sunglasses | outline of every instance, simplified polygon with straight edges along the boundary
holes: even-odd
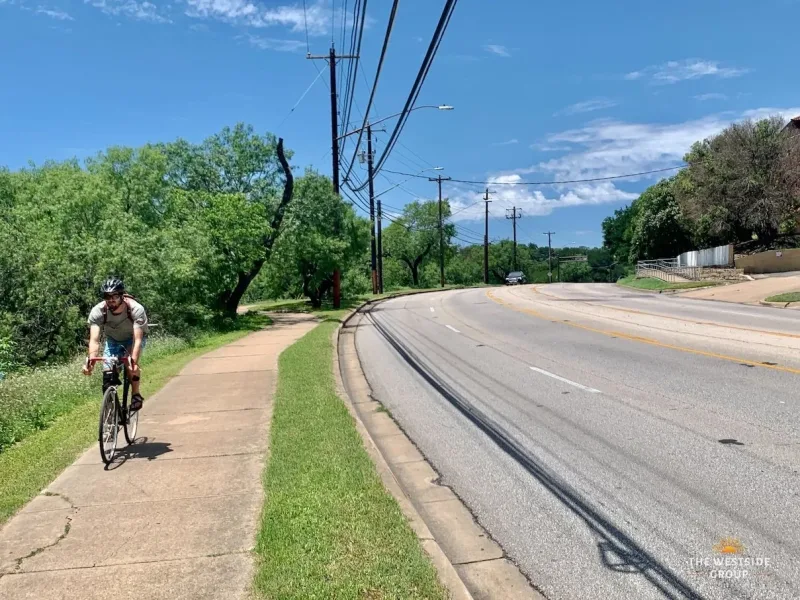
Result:
[[[111,300],[120,301],[122,297],[121,294],[115,294],[111,295],[107,295],[103,298],[107,301]]]

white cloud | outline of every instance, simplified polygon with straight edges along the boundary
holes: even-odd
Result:
[[[305,8],[301,5],[292,5],[266,6],[258,1],[242,0],[186,0],[187,7],[186,14],[191,17],[216,19],[230,24],[261,28],[276,26],[284,27],[295,33],[306,33],[306,28],[310,36],[322,36],[330,33],[331,19],[331,8],[329,0],[321,0],[306,3]],[[333,20],[338,28],[344,15],[346,26],[352,26],[353,20],[350,13],[343,15],[341,6],[337,5],[334,10]],[[370,24],[370,19],[366,18],[366,25]]]
[[[546,215],[558,208],[621,202],[633,200],[639,195],[618,187],[638,181],[653,181],[674,174],[670,171],[616,181],[579,182],[572,184],[554,184],[539,186],[501,185],[525,180],[554,181],[600,178],[654,170],[680,165],[693,143],[716,134],[732,122],[748,118],[759,119],[774,115],[789,117],[800,115],[800,108],[766,108],[748,110],[740,113],[729,112],[713,114],[702,118],[674,124],[650,123],[631,123],[607,119],[595,120],[582,127],[554,133],[546,137],[543,145],[561,149],[562,155],[529,167],[492,175],[488,179],[490,189],[495,192],[492,207],[507,208],[518,206],[531,215]],[[454,220],[476,220],[482,218],[483,207],[478,205],[465,209],[474,201],[474,189],[453,188],[449,191],[454,211],[464,208],[462,212],[454,216]]]
[[[505,46],[493,44],[489,44],[484,46],[484,50],[491,53],[504,57],[510,57],[511,55],[509,51]]]
[[[594,205],[634,200],[638,195],[618,189],[608,181],[595,184],[583,184],[560,190],[549,188],[545,191],[538,187],[519,185],[508,185],[522,181],[520,174],[505,174],[490,177],[487,182],[492,194],[491,210],[496,214],[502,214],[505,210],[514,207],[521,209],[523,216],[543,216],[551,214],[554,209],[586,205]],[[482,203],[475,204],[474,190],[454,188],[448,190],[454,221],[484,220],[484,209]]]
[[[572,115],[582,113],[590,112],[612,107],[617,106],[618,102],[605,98],[597,98],[570,105],[553,114],[554,116],[565,115]]]
[[[660,65],[655,65],[639,70],[628,73],[623,77],[628,80],[636,80],[649,77],[652,83],[659,84],[673,84],[681,81],[697,79],[710,76],[724,78],[737,77],[749,72],[749,69],[726,67],[720,67],[718,61],[712,61],[697,59],[685,59],[678,61],[669,61]]]
[[[96,8],[100,9],[105,14],[116,16],[124,16],[136,20],[148,21],[156,23],[171,23],[172,21],[162,13],[156,5],[148,1],[128,0],[84,0],[85,3],[90,4]]]
[[[727,95],[720,93],[707,93],[705,94],[695,95],[694,98],[700,101],[717,100],[727,100]]]
[[[245,37],[252,46],[265,50],[273,50],[285,52],[295,52],[306,47],[305,41],[299,40],[268,38],[252,35],[238,37]]]
[[[65,12],[64,11],[47,9],[41,6],[36,9],[36,14],[42,14],[51,18],[59,20],[75,20],[72,16]]]
[[[745,111],[741,114],[743,119],[750,119],[757,120],[767,118],[774,115],[780,116],[787,120],[800,115],[800,107],[784,108],[779,108],[765,107]]]
[[[519,143],[518,139],[514,138],[503,142],[496,142],[491,144],[491,146],[503,146],[514,145]]]

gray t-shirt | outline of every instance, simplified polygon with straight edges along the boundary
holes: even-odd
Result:
[[[133,322],[128,317],[128,312],[123,304],[122,311],[118,314],[114,314],[109,308],[107,311],[107,319],[105,325],[105,333],[107,337],[119,342],[126,342],[133,339],[133,329],[144,329],[144,334],[148,334],[148,322],[146,313],[144,308],[141,304],[130,298],[126,300],[130,306],[130,311]],[[102,301],[93,307],[89,315],[88,322],[91,325],[95,324],[99,326],[103,329],[103,307],[106,303]]]

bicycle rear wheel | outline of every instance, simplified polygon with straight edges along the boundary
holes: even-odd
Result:
[[[109,387],[106,391],[104,395],[102,407],[100,412],[99,435],[98,439],[102,461],[107,465],[112,461],[116,450],[118,433],[118,424],[119,410],[116,391],[115,387]]]

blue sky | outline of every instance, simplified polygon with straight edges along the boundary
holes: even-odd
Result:
[[[455,111],[417,110],[411,117],[385,169],[413,173],[439,165],[454,179],[492,180],[490,237],[511,236],[505,208],[522,207],[517,239],[547,244],[542,232],[555,230],[554,245],[600,244],[602,219],[632,199],[656,178],[538,187],[508,186],[501,183],[602,177],[676,166],[692,142],[715,133],[732,121],[748,117],[800,115],[800,78],[794,75],[800,40],[793,21],[798,5],[794,0],[641,2],[629,0],[607,3],[578,0],[556,2],[460,0],[417,103],[454,105]],[[306,57],[306,22],[311,53],[326,54],[333,36],[340,51],[344,0],[306,0],[305,20],[302,0],[177,0],[167,3],[132,0],[0,0],[0,163],[14,169],[51,159],[83,158],[111,145],[137,145],[182,137],[195,142],[239,120],[283,137],[300,169],[308,165],[330,174],[330,131],[327,75],[317,80],[292,113],[291,109],[318,74]],[[402,0],[372,114],[376,119],[402,109],[445,0]],[[391,2],[370,0],[362,53],[362,67],[352,120],[360,121],[375,68]],[[481,237],[483,230],[482,186],[444,184],[464,238]],[[387,206],[399,208],[415,197],[434,198],[436,184],[385,172],[376,179],[376,192],[403,183],[381,197]],[[377,132],[378,153],[389,134]]]

